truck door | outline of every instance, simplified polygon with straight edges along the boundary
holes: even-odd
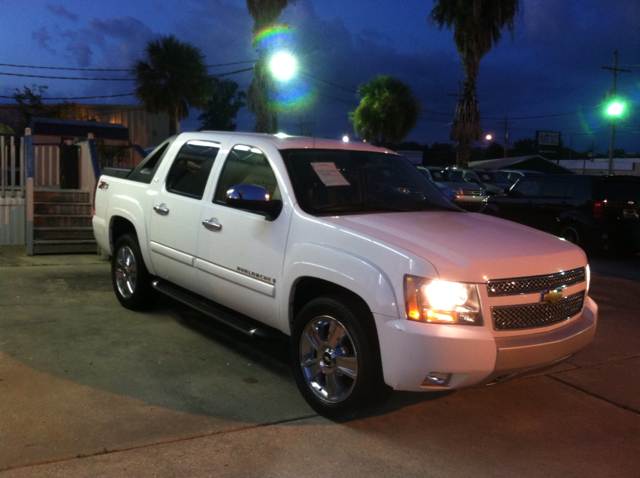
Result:
[[[209,175],[220,148],[220,144],[209,141],[190,140],[183,145],[173,161],[164,183],[152,201],[153,209],[150,213],[150,251],[153,264],[157,275],[178,285],[193,291],[198,291],[198,280],[194,265],[196,254],[203,195]]]
[[[258,186],[265,189],[273,201],[281,201],[280,190],[276,177],[266,155],[258,148],[245,145],[236,145],[230,150],[216,186],[213,197],[203,203],[199,225],[196,265],[202,293],[207,298],[275,327],[279,325],[278,295],[284,293],[280,288],[290,214],[281,213],[275,220],[267,220],[264,214],[257,211],[236,209],[226,204],[227,191],[239,185]]]

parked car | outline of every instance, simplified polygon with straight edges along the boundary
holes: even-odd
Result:
[[[417,168],[427,177],[433,181],[445,194],[448,198],[447,190],[451,191],[453,202],[457,205],[466,210],[477,211],[482,207],[487,196],[484,188],[476,184],[467,182],[460,178],[456,177],[458,173],[453,173],[451,170],[433,167],[418,166]]]
[[[527,176],[540,176],[545,174],[539,171],[521,170],[515,170],[501,169],[497,171],[502,173],[512,183],[514,183],[521,178]]]
[[[525,176],[515,183],[505,196],[489,198],[486,205],[481,212],[510,220],[557,235],[586,249],[606,249],[617,246],[630,247],[634,250],[640,250],[640,177],[624,176],[596,176],[567,174],[569,175],[543,175]]]
[[[456,171],[452,175],[468,182],[476,184],[485,189],[488,196],[499,195],[503,195],[505,190],[511,187],[512,183],[506,177],[496,170],[476,170],[455,167],[448,169],[451,171]]]
[[[443,187],[437,186],[445,196],[445,197],[451,201],[455,201],[455,197],[452,190],[450,188],[442,186]],[[421,173],[435,184],[435,181],[428,168],[423,166],[416,166]]]

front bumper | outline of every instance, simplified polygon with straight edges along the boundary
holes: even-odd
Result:
[[[397,390],[416,391],[438,391],[468,387],[488,385],[534,373],[556,365],[577,353],[591,341],[595,332],[598,307],[588,296],[581,314],[561,324],[538,331],[525,330],[517,334],[500,334],[482,326],[441,325],[417,323],[406,320],[391,320],[387,317],[374,315],[379,335],[385,383]],[[442,379],[440,384],[434,382],[434,377]]]

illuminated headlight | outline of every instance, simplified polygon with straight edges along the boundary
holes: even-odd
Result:
[[[482,325],[482,319],[476,284],[471,284],[434,280],[406,275],[404,289],[407,318],[414,321],[430,323],[474,325]]]

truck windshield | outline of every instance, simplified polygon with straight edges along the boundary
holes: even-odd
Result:
[[[450,203],[436,186],[419,172],[409,161],[399,155],[353,150],[292,149],[280,151],[292,182],[297,201],[305,212],[315,215],[358,214],[381,212],[400,212],[436,209],[460,210]]]

